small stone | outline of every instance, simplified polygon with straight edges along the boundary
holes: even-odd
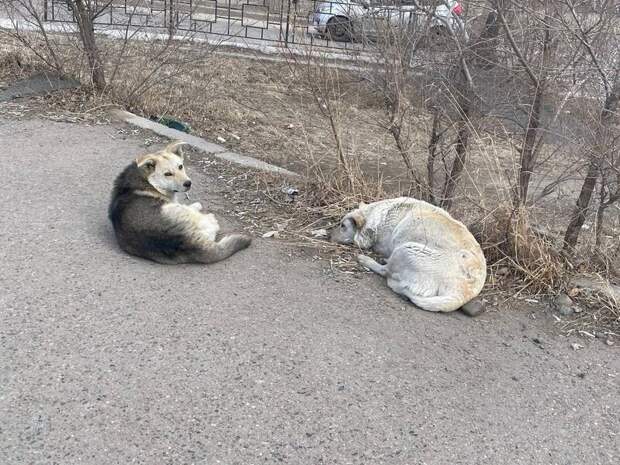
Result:
[[[317,230],[312,230],[311,233],[315,238],[324,238],[328,237],[328,233],[326,229],[315,229]]]
[[[295,196],[299,195],[299,190],[297,189],[298,188],[285,186],[281,188],[281,191],[289,196]]]
[[[461,311],[467,315],[471,317],[475,317],[483,313],[487,309],[483,301],[477,299],[471,301],[467,303],[461,307]]]
[[[226,139],[220,136],[218,136],[217,139],[218,142],[221,143],[225,143],[226,141]]]
[[[507,276],[510,272],[509,268],[504,266],[499,268],[498,269],[496,274],[499,276]]]
[[[554,304],[559,313],[564,316],[569,316],[573,314],[575,310],[574,308],[574,304],[571,298],[566,294],[561,294],[555,299]]]
[[[584,348],[584,346],[580,344],[576,343],[572,343],[571,345],[572,349],[576,351]]]
[[[596,337],[595,334],[593,334],[587,331],[583,330],[578,330],[578,333],[583,336],[588,336],[586,337],[594,338]]]
[[[606,340],[606,345],[611,346],[615,344],[614,341],[611,340],[611,339],[607,339],[609,340]]]

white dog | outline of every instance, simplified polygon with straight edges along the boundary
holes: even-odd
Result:
[[[472,235],[462,223],[452,218],[447,212],[424,201],[404,197],[367,204],[360,204],[359,208],[345,215],[339,226],[332,230],[330,239],[335,242],[356,245],[363,249],[370,249],[388,259],[384,266],[364,254],[357,257],[361,264],[376,273],[387,278],[387,284],[393,291],[406,297],[415,305],[425,310],[437,312],[450,312],[460,308],[480,293],[486,280],[486,261],[480,246]]]

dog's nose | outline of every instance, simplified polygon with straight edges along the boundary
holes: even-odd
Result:
[[[188,180],[183,183],[183,187],[190,188],[192,183],[190,180]]]

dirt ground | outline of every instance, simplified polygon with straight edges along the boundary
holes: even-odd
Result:
[[[562,465],[568,463],[615,465],[620,455],[618,444],[618,345],[607,346],[604,339],[559,336],[553,314],[525,300],[504,302],[475,320],[458,313],[439,315],[416,310],[389,291],[382,280],[370,274],[354,274],[330,267],[330,261],[272,238],[260,238],[265,226],[240,220],[251,202],[239,203],[234,178],[245,175],[192,153],[188,169],[195,183],[190,194],[218,216],[227,231],[247,227],[256,239],[250,248],[214,266],[162,266],[125,255],[118,248],[105,213],[113,178],[137,154],[160,141],[129,127],[110,124],[93,114],[63,115],[21,102],[0,104],[0,137],[5,170],[0,277],[0,350],[0,463],[48,463],[239,464],[422,465],[469,464]],[[255,209],[268,208],[262,196]]]

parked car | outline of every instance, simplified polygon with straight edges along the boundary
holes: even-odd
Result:
[[[330,39],[340,41],[350,41],[357,38],[376,39],[379,25],[388,21],[391,27],[404,28],[413,25],[417,27],[429,26],[428,30],[435,34],[453,33],[459,35],[467,42],[468,36],[462,16],[463,10],[462,6],[457,0],[445,0],[436,7],[432,16],[428,14],[420,0],[403,0],[397,4],[388,4],[389,0],[356,0],[335,0],[331,2],[318,2],[310,19],[316,32]],[[432,22],[428,25],[424,24],[428,19]]]

